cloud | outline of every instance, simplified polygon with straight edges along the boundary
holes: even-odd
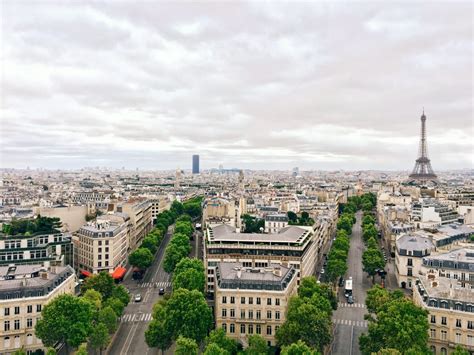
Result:
[[[2,46],[1,166],[9,167],[77,168],[93,164],[117,167],[164,169],[189,167],[191,154],[200,153],[203,168],[224,166],[287,169],[297,165],[307,169],[411,169],[417,154],[421,111],[424,106],[427,114],[429,150],[435,170],[473,167],[472,48],[472,3],[415,3],[410,6],[361,2],[277,3],[148,3],[138,6],[131,3],[28,3],[19,1],[4,3]]]

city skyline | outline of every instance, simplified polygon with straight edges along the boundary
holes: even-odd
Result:
[[[126,4],[72,4],[68,6],[19,2],[3,2],[3,45],[1,126],[2,136],[0,163],[2,168],[20,168],[75,169],[87,166],[152,170],[190,169],[190,156],[198,150],[203,170],[220,166],[259,170],[290,170],[296,165],[302,170],[411,170],[418,151],[420,115],[424,106],[427,118],[429,155],[435,171],[473,168],[472,56],[472,3],[437,4],[419,3],[412,5],[363,3],[273,4],[250,3],[200,4],[151,4],[146,8]]]

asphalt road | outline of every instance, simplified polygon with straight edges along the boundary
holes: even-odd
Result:
[[[336,355],[356,355],[361,354],[359,350],[358,339],[361,334],[367,331],[367,323],[364,319],[364,314],[367,313],[365,305],[366,293],[372,286],[371,279],[362,271],[362,254],[364,250],[364,244],[362,238],[361,221],[362,215],[361,211],[356,213],[357,222],[354,224],[351,239],[351,245],[348,258],[348,270],[345,276],[346,281],[351,275],[353,280],[353,286],[354,304],[349,305],[344,295],[344,287],[340,288],[338,296],[339,302],[338,308],[333,315],[333,322],[335,326],[334,339],[331,350],[331,354]]]
[[[155,349],[150,349],[145,342],[144,334],[151,320],[151,315],[153,306],[161,296],[158,294],[159,288],[164,287],[169,292],[171,283],[169,274],[164,271],[162,265],[164,253],[172,234],[172,228],[171,226],[158,250],[153,264],[147,271],[143,279],[139,282],[132,280],[131,271],[127,274],[122,284],[129,289],[132,299],[121,318],[119,328],[107,353],[111,355],[130,355],[135,354],[139,355],[156,354],[162,353]],[[137,294],[141,294],[142,298],[142,302],[134,302],[133,297]]]

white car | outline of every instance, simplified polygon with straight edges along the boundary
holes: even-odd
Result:
[[[141,294],[136,294],[134,299],[136,303],[137,302],[141,302],[142,298]]]

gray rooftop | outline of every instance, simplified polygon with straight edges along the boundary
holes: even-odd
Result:
[[[304,241],[309,234],[309,230],[298,226],[288,226],[279,230],[278,233],[268,234],[241,233],[237,233],[235,228],[227,225],[219,225],[215,226],[210,226],[209,230],[208,241],[213,242],[244,242],[267,243],[277,242],[284,243],[300,243]]]
[[[409,251],[423,251],[427,249],[430,250],[435,247],[434,246],[433,242],[427,237],[416,235],[405,235],[396,240],[396,245],[398,250],[403,249]]]

